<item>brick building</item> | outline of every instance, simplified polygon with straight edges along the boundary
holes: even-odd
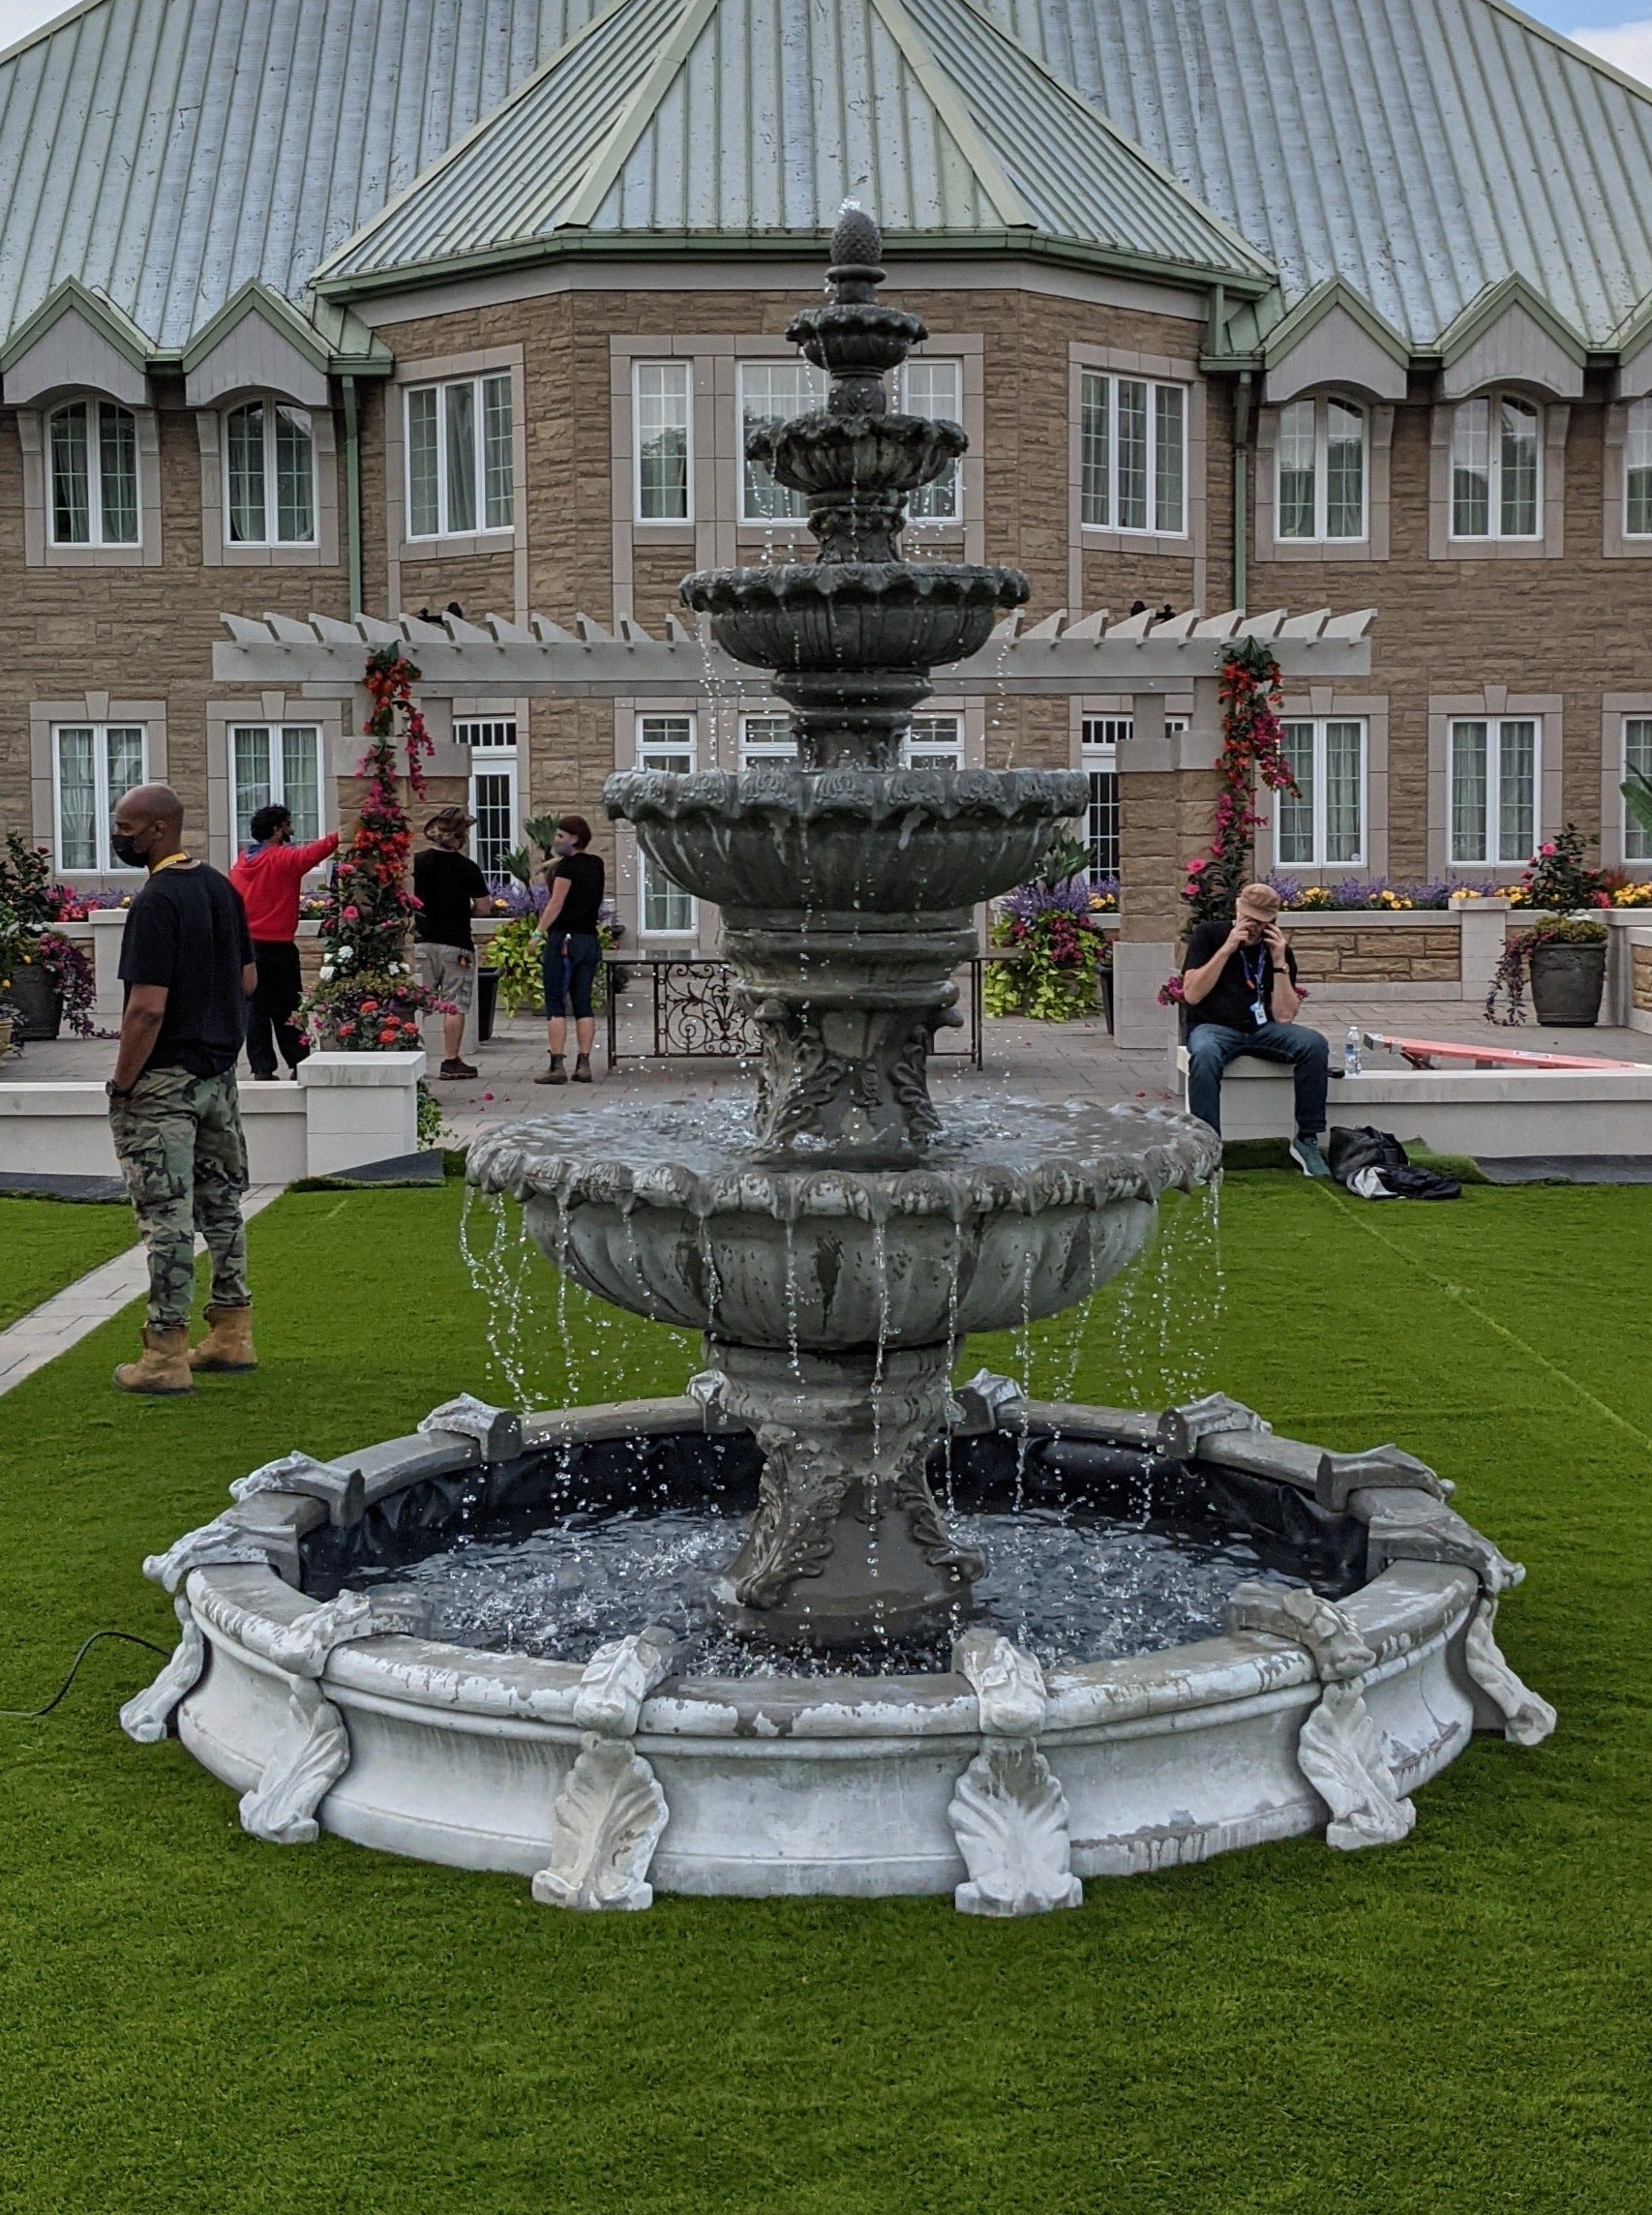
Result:
[[[1294,692],[1287,703],[1302,799],[1275,817],[1262,858],[1307,877],[1505,878],[1567,817],[1599,833],[1606,861],[1652,864],[1617,795],[1626,763],[1652,763],[1652,96],[1496,0],[1358,6],[1359,41],[1324,39],[1312,0],[95,0],[0,60],[0,558],[8,650],[0,689],[0,817],[49,844],[65,878],[111,882],[107,802],[140,773],[174,782],[223,862],[261,798],[284,796],[305,829],[331,822],[353,752],[337,700],[214,682],[221,614],[439,611],[662,625],[687,569],[787,556],[801,528],[783,493],[741,458],[744,424],[808,404],[812,377],[782,337],[789,315],[819,288],[823,239],[846,192],[879,214],[895,294],[930,326],[900,399],[965,424],[972,449],[957,478],[925,494],[907,551],[1019,563],[1033,580],[1033,610],[1374,607],[1370,677]],[[691,690],[644,702],[485,694],[432,704],[440,738],[466,748],[485,859],[496,860],[528,814],[596,805],[615,765],[736,765],[787,744],[777,702]],[[984,692],[922,719],[911,743],[929,758],[1088,766],[1096,867],[1116,856],[1115,762],[1133,734],[1127,695],[1026,700]],[[616,883],[634,933],[665,946],[706,936],[713,922],[621,846]]]

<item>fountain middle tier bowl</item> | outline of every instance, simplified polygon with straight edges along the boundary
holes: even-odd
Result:
[[[1070,771],[831,768],[812,771],[777,763],[741,773],[626,770],[608,779],[603,797],[611,818],[632,822],[647,856],[680,886],[725,909],[877,917],[970,908],[1023,882],[1036,870],[1057,823],[1082,814],[1089,796],[1085,776]]]
[[[735,660],[775,672],[843,672],[847,685],[865,684],[867,672],[927,669],[974,655],[987,643],[1000,611],[1023,605],[1030,596],[1030,582],[1020,570],[968,563],[823,562],[694,572],[678,587],[685,606],[710,614],[716,643]]]
[[[541,1251],[589,1290],[630,1311],[747,1346],[817,1351],[929,1346],[1067,1310],[1111,1277],[1145,1244],[1160,1192],[1206,1182],[1218,1164],[1218,1142],[1207,1126],[1169,1112],[1009,1100],[951,1110],[918,1165],[876,1167],[796,1151],[783,1161],[759,1157],[749,1111],[727,1103],[617,1103],[565,1118],[526,1120],[487,1132],[471,1146],[467,1176],[480,1188],[516,1196]]]

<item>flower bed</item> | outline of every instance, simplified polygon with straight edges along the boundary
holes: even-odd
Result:
[[[988,1017],[1016,1015],[1056,1022],[1078,1020],[1096,1013],[1098,972],[1110,959],[1111,945],[1093,926],[1092,886],[1080,877],[1056,885],[1029,884],[1018,887],[1002,902],[990,931],[990,944],[1020,958],[988,966],[983,982],[983,1007]]]

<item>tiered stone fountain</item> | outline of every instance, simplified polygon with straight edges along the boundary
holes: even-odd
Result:
[[[879,302],[881,241],[865,214],[845,209],[823,305],[798,314],[789,335],[831,379],[826,408],[754,434],[749,452],[806,498],[818,561],[691,576],[681,589],[730,656],[766,671],[793,708],[798,761],[738,774],[621,773],[606,793],[655,866],[723,913],[725,953],[764,1039],[757,1096],[746,1110],[619,1104],[500,1127],[471,1149],[472,1183],[521,1203],[527,1230],[562,1272],[628,1311],[703,1332],[707,1365],[684,1399],[519,1417],[467,1398],[434,1411],[417,1436],[321,1463],[295,1452],[239,1482],[236,1507],[147,1565],[179,1598],[179,1653],[123,1718],[138,1738],[176,1727],[212,1770],[241,1785],[246,1827],[288,1843],[326,1828],[405,1853],[534,1873],[535,1896],[569,1906],[646,1906],[654,1881],[694,1892],[916,1891],[955,1887],[960,1907],[999,1914],[1074,1903],[1084,1873],[1120,1873],[1315,1828],[1345,1847],[1401,1838],[1414,1818],[1405,1791],[1453,1758],[1477,1723],[1530,1743],[1553,1719],[1504,1663],[1490,1633],[1497,1594],[1520,1572],[1448,1507],[1449,1486],[1395,1447],[1344,1457],[1274,1436],[1258,1416],[1219,1395],[1156,1416],[1029,1402],[1002,1378],[951,1392],[959,1340],[1072,1308],[1141,1250],[1162,1191],[1210,1178],[1218,1149],[1206,1126],[1161,1112],[935,1107],[926,1081],[931,1039],[949,1021],[976,905],[1025,879],[1086,788],[1066,772],[903,770],[900,744],[932,667],[975,653],[1029,587],[1018,571],[899,558],[906,499],[963,453],[959,427],[889,412],[884,378],[925,335],[919,318]],[[622,1512],[589,1559],[639,1558],[656,1511],[716,1538],[751,1515],[710,1582],[708,1615],[742,1664],[708,1673],[659,1616],[682,1598],[668,1574],[581,1660],[433,1636],[426,1571],[482,1549],[481,1585],[583,1515]],[[979,1600],[984,1555],[942,1515],[930,1482],[939,1470],[973,1502],[973,1529],[1059,1547],[1084,1520],[1271,1573],[1236,1583],[1199,1644],[1105,1628],[1081,1572],[1062,1626],[1105,1653],[1028,1652]]]

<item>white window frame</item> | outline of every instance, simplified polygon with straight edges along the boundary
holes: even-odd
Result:
[[[825,374],[796,355],[777,356],[748,356],[736,364],[736,421],[738,484],[738,522],[741,527],[785,531],[799,530],[805,526],[806,506],[801,495],[778,484],[775,491],[789,502],[786,512],[770,516],[752,512],[748,503],[751,487],[745,452],[747,428],[746,384],[753,372],[780,369],[802,371],[819,384],[819,395],[812,405],[824,408],[829,382]]]
[[[52,847],[54,869],[62,877],[93,877],[121,872],[126,867],[113,856],[110,841],[110,819],[118,794],[109,790],[107,738],[110,730],[139,732],[140,764],[138,782],[149,781],[149,737],[147,725],[137,720],[112,716],[101,721],[91,718],[62,717],[50,725],[50,752],[52,786]],[[68,732],[89,730],[93,734],[95,857],[93,863],[71,865],[64,860],[61,734]]]
[[[1078,388],[1079,512],[1082,530],[1102,531],[1128,538],[1185,540],[1189,536],[1191,425],[1191,388],[1186,382],[1081,364]],[[1118,390],[1121,382],[1143,386],[1147,393],[1147,514],[1144,523],[1126,524],[1119,521],[1119,480]],[[1172,526],[1159,521],[1159,394],[1169,391],[1181,396],[1181,457],[1180,522]],[[1090,513],[1092,497],[1086,454],[1092,391],[1096,383],[1107,387],[1108,455],[1105,516]]]
[[[1547,456],[1547,427],[1545,406],[1522,394],[1496,389],[1457,402],[1452,410],[1447,446],[1447,518],[1449,542],[1478,546],[1492,542],[1522,545],[1541,544],[1545,533],[1545,479]],[[1534,485],[1534,526],[1531,530],[1506,531],[1502,528],[1502,490],[1503,464],[1500,410],[1506,399],[1530,414],[1535,424]],[[1481,404],[1487,408],[1487,529],[1483,532],[1458,532],[1456,477],[1458,425],[1467,409]]]
[[[739,766],[742,771],[765,763],[796,762],[797,743],[791,733],[789,716],[771,712],[741,714],[739,728]]]
[[[1652,713],[1624,714],[1620,722],[1619,783],[1627,781],[1631,764],[1630,752],[1630,726],[1634,724],[1643,726],[1646,751],[1642,762],[1637,764],[1652,775]],[[1622,858],[1625,863],[1652,861],[1652,832],[1642,827],[1625,802],[1623,806]]]
[[[897,374],[895,383],[895,404],[899,411],[963,424],[965,365],[961,356],[924,354],[910,358]],[[908,525],[917,530],[944,530],[961,527],[965,522],[963,458],[958,457],[939,480],[913,493],[908,504]],[[950,371],[953,382],[953,405],[945,409],[914,404],[909,396],[910,381],[918,371]],[[919,512],[918,502],[945,491],[949,496],[949,505],[942,512]]]
[[[273,392],[259,391],[242,394],[220,413],[220,442],[223,513],[223,546],[227,550],[317,547],[320,534],[320,483],[314,410],[291,402]],[[237,538],[232,529],[230,418],[254,404],[263,407],[263,462],[265,535],[257,539]],[[279,408],[301,420],[310,445],[311,485],[310,490],[311,531],[306,539],[279,537],[279,478],[277,455],[277,412]]]
[[[1544,716],[1531,714],[1454,714],[1448,720],[1446,774],[1446,842],[1450,866],[1456,869],[1523,867],[1543,839],[1543,774]],[[1533,727],[1531,841],[1518,854],[1504,853],[1501,815],[1501,758],[1505,727],[1515,725]],[[1456,850],[1457,750],[1459,730],[1469,725],[1485,725],[1487,740],[1486,815],[1482,826],[1484,852],[1474,855],[1459,855]]]
[[[1360,870],[1367,866],[1369,843],[1368,798],[1370,743],[1368,720],[1365,716],[1333,714],[1326,716],[1283,716],[1280,723],[1288,729],[1309,730],[1313,763],[1310,778],[1310,858],[1288,860],[1282,856],[1282,816],[1290,796],[1277,791],[1274,795],[1273,823],[1275,864],[1282,872],[1322,872],[1337,869]],[[1357,852],[1351,855],[1328,856],[1326,759],[1329,725],[1353,725],[1359,732],[1358,829]]]
[[[1624,419],[1622,510],[1622,533],[1625,539],[1639,542],[1652,538],[1652,394],[1636,400],[1628,405]],[[1638,530],[1631,528],[1630,483],[1632,472],[1645,471],[1649,478],[1646,525]],[[1638,446],[1641,458],[1636,459]]]
[[[143,453],[136,409],[94,393],[76,393],[45,411],[43,458],[46,543],[53,550],[83,554],[94,551],[113,551],[141,558],[144,547]],[[88,535],[84,540],[57,537],[53,453],[54,427],[59,418],[77,405],[87,410],[87,496]],[[132,425],[135,532],[130,538],[108,539],[104,532],[102,448],[102,419],[105,410],[126,417]]]
[[[901,765],[905,768],[914,767],[916,756],[945,757],[945,761],[927,760],[924,766],[962,770],[965,763],[965,731],[963,715],[947,713],[926,713],[914,715],[901,746]]]
[[[233,853],[241,849],[240,801],[237,767],[237,734],[243,732],[263,731],[271,741],[281,738],[280,748],[271,742],[268,804],[285,805],[285,741],[289,733],[307,733],[313,740],[315,766],[316,824],[314,836],[323,835],[327,816],[326,795],[327,760],[321,725],[299,718],[236,717],[226,724],[226,762],[230,845]],[[305,842],[295,828],[295,841]]]
[[[689,773],[693,773],[698,762],[698,717],[691,711],[638,714],[636,721],[636,759],[639,769],[666,765],[661,756],[676,763],[686,754]],[[699,900],[680,886],[671,886],[686,904],[687,922],[677,927],[653,927],[647,923],[650,861],[638,843],[638,935],[650,941],[683,943],[699,941]]]
[[[501,368],[465,376],[416,380],[401,387],[404,486],[404,537],[409,545],[434,545],[443,540],[502,539],[514,534],[520,487],[515,483],[516,400],[512,371]],[[470,524],[452,525],[450,515],[449,423],[448,394],[461,386],[471,389],[475,518]],[[415,396],[436,393],[437,528],[434,531],[414,530],[412,406]],[[503,523],[487,521],[487,388],[497,385],[504,389],[510,411],[506,445],[511,467],[510,515]]]
[[[694,364],[690,359],[682,358],[639,360],[632,364],[632,509],[634,523],[645,528],[694,523],[695,413]],[[684,477],[684,504],[680,514],[666,516],[645,516],[643,500],[643,382],[646,374],[673,372],[681,388],[682,425],[685,441]]]
[[[1369,524],[1370,426],[1369,409],[1338,393],[1301,395],[1279,406],[1275,432],[1275,534],[1277,544],[1288,547],[1323,544],[1339,547],[1362,545],[1367,540]],[[1361,464],[1359,527],[1356,532],[1332,534],[1329,528],[1329,498],[1330,411],[1333,406],[1340,408],[1358,419]],[[1307,533],[1286,533],[1284,528],[1283,489],[1286,444],[1286,417],[1298,406],[1313,409],[1313,527]]]
[[[466,746],[470,756],[467,805],[470,813],[477,818],[475,857],[488,875],[481,839],[483,820],[479,778],[503,776],[507,782],[509,823],[505,852],[513,851],[521,844],[522,828],[518,718],[514,715],[456,715],[452,728],[454,743]],[[494,878],[503,877],[503,870],[495,870]]]

